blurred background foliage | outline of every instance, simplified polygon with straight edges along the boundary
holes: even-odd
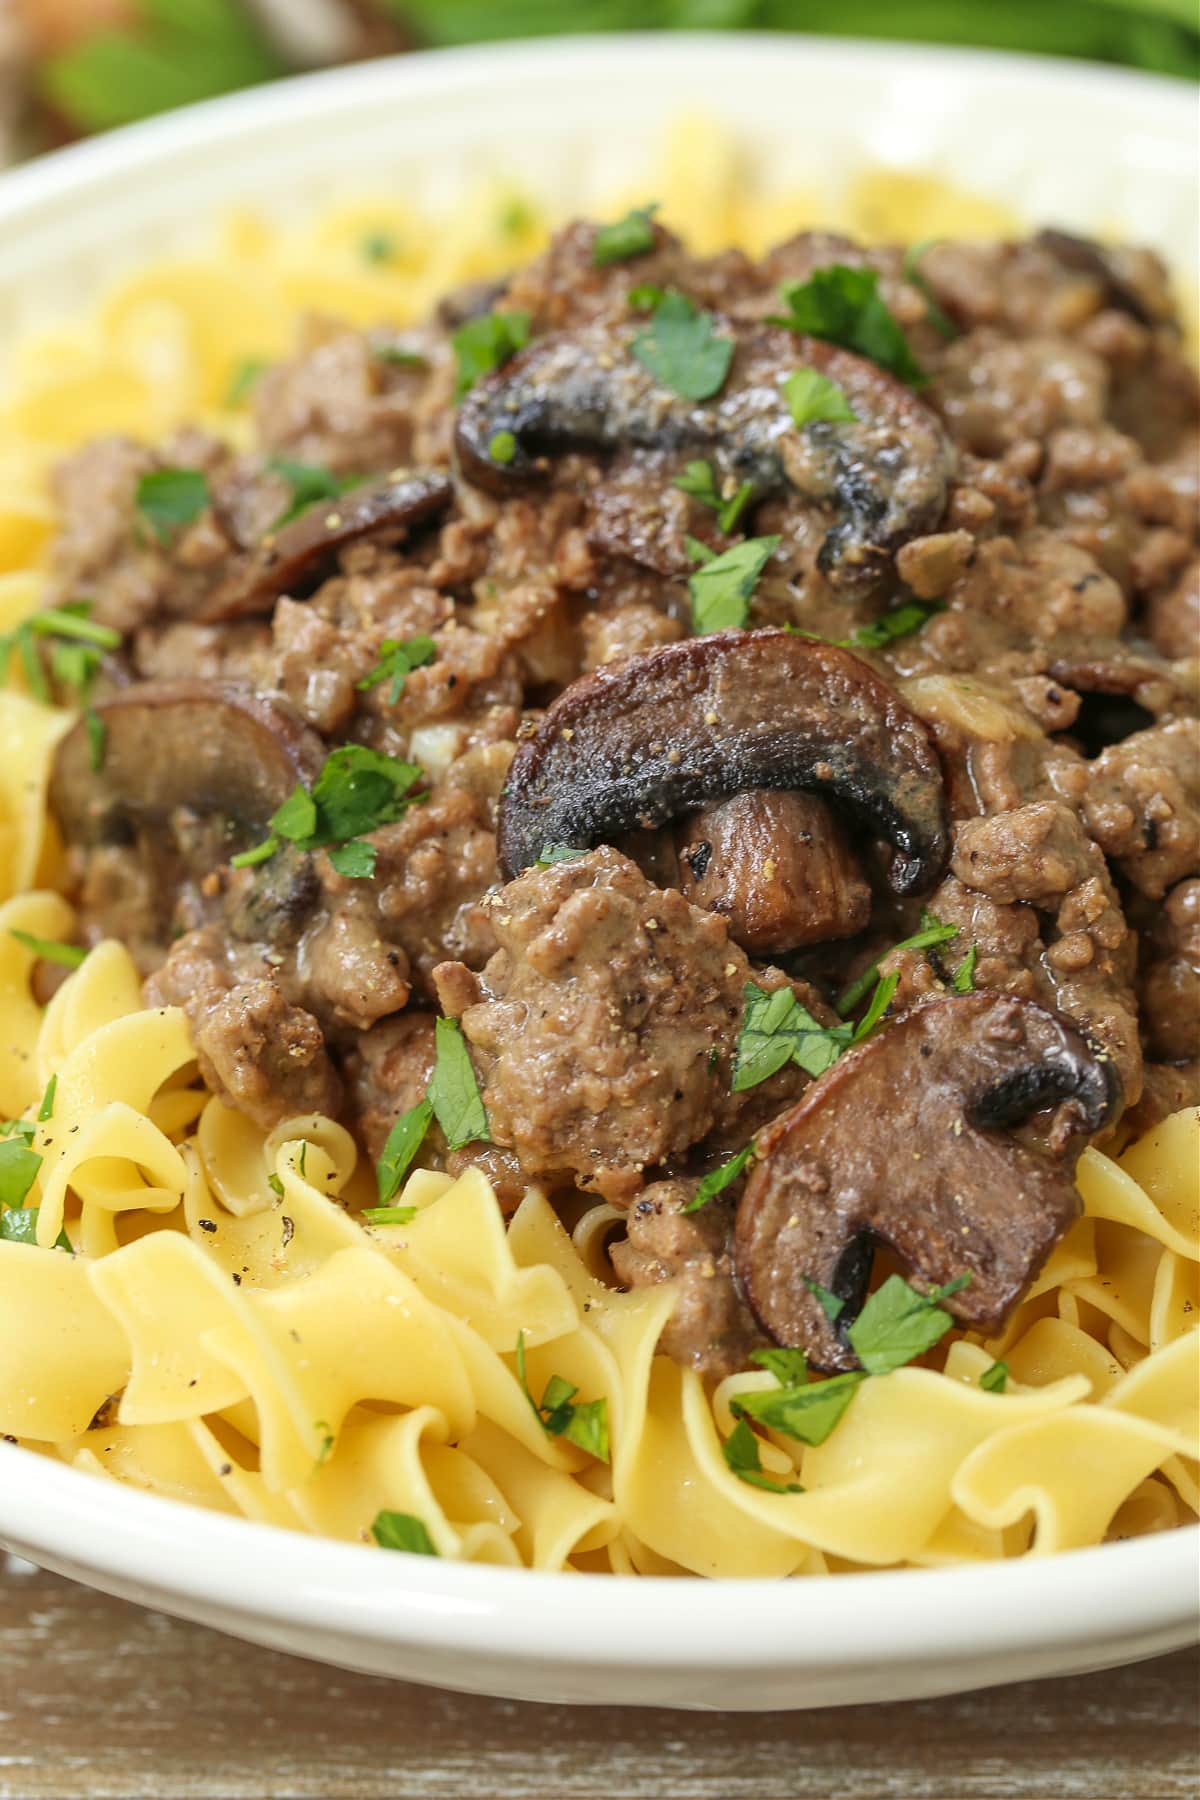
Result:
[[[12,80],[26,102],[26,139],[28,148],[107,128],[304,68],[391,52],[511,38],[625,30],[755,30],[816,33],[975,46],[1077,57],[1195,78],[1200,74],[1200,17],[1195,0],[0,0],[0,27],[8,10]]]

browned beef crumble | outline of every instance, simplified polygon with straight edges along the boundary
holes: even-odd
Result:
[[[1141,1126],[1197,1098],[1200,1049],[1199,398],[1161,264],[1148,251],[1100,248],[1052,231],[1016,244],[934,244],[920,258],[928,293],[905,277],[904,250],[805,232],[755,262],[738,252],[697,259],[660,227],[650,252],[603,268],[593,263],[594,226],[576,222],[508,283],[448,303],[417,333],[311,322],[295,354],[261,379],[249,454],[188,428],[156,448],[113,437],[89,445],[59,469],[53,599],[87,599],[126,642],[102,672],[96,698],[140,682],[213,681],[268,695],[327,750],[355,743],[420,765],[422,800],[373,834],[374,875],[339,874],[326,850],[287,850],[264,865],[229,865],[255,834],[185,808],[74,842],[72,879],[86,938],[122,937],[147,978],[147,999],[186,1008],[206,1082],[265,1127],[304,1111],[340,1113],[377,1158],[395,1119],[421,1099],[433,1067],[435,1012],[461,1021],[494,1141],[450,1151],[435,1126],[425,1160],[485,1167],[508,1205],[529,1182],[582,1189],[629,1208],[628,1235],[611,1252],[621,1281],[678,1283],[667,1348],[711,1376],[739,1367],[761,1335],[741,1296],[731,1238],[741,1183],[700,1213],[685,1213],[700,1176],[801,1097],[810,1079],[795,1063],[742,1095],[729,1090],[749,980],[768,994],[785,985],[822,1025],[845,982],[874,963],[899,979],[889,1019],[945,994],[955,964],[973,946],[974,985],[1073,1019],[1119,1076],[1130,1123]],[[931,892],[905,894],[872,827],[846,813],[819,771],[807,792],[746,784],[685,815],[581,844],[586,856],[502,877],[496,832],[513,758],[554,699],[581,676],[654,654],[690,635],[691,539],[720,553],[747,535],[779,537],[753,594],[748,622],[844,640],[914,597],[939,607],[919,631],[857,650],[940,758],[950,852]],[[837,263],[870,270],[929,382],[916,392],[863,358],[780,330],[778,290]],[[699,406],[664,392],[629,355],[635,286],[688,294],[736,345],[722,393]],[[319,465],[336,477],[418,482],[371,530],[330,541],[273,583],[270,544],[292,492],[278,457]],[[529,311],[531,347],[457,407],[452,329],[490,304]],[[798,364],[823,367],[853,399],[861,437],[792,430],[777,385]],[[138,480],[172,466],[204,471],[212,503],[165,543],[138,520]],[[755,492],[731,530],[674,482],[692,457],[709,457],[727,498],[748,475]],[[505,406],[540,422],[512,468],[489,466],[488,437]],[[388,640],[432,642],[397,694],[370,677]],[[959,933],[948,948],[891,950],[919,927],[923,907]]]

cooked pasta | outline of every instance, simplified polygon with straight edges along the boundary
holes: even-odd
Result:
[[[590,1203],[570,1234],[544,1192],[530,1186],[507,1224],[484,1173],[414,1172],[394,1200],[412,1216],[373,1223],[374,1174],[341,1124],[310,1114],[265,1131],[204,1090],[183,1012],[143,1006],[140,975],[122,943],[100,943],[44,1005],[35,993],[36,940],[72,940],[75,916],[58,891],[63,853],[45,802],[51,758],[72,717],[35,699],[16,669],[0,695],[0,1105],[11,1144],[41,1160],[21,1206],[32,1218],[26,1242],[0,1236],[0,1434],[97,1477],[293,1530],[369,1543],[383,1514],[418,1521],[436,1555],[494,1564],[597,1572],[776,1577],[1041,1555],[1182,1524],[1197,1514],[1200,1114],[1181,1111],[1114,1154],[1087,1149],[1077,1172],[1083,1209],[999,1338],[955,1331],[916,1363],[864,1379],[834,1430],[816,1445],[768,1428],[757,1439],[760,1481],[747,1481],[726,1453],[743,1398],[779,1385],[766,1367],[728,1376],[712,1390],[658,1347],[674,1301],[670,1284],[618,1292],[606,1267],[605,1238],[621,1213]],[[411,321],[454,284],[491,274],[541,245],[545,223],[526,197],[491,196],[435,233],[393,200],[347,207],[302,232],[238,218],[212,254],[139,272],[110,293],[94,318],[17,348],[11,394],[0,417],[0,632],[39,606],[39,555],[54,522],[43,484],[51,462],[96,430],[124,429],[149,438],[191,417],[237,441],[246,421],[227,395],[242,360],[282,354],[300,310]],[[666,214],[701,244],[762,243],[821,210],[804,196],[754,202],[732,178],[729,146],[689,129],[675,146],[662,185]],[[914,237],[1005,222],[927,183],[880,176],[851,197],[849,224]],[[577,1412],[608,1437],[548,1430],[557,1390]],[[365,265],[358,246],[379,231],[397,247],[387,260]]]

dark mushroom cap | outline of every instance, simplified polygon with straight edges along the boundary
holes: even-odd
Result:
[[[830,519],[818,563],[832,585],[856,589],[874,582],[892,552],[909,538],[932,529],[941,517],[954,464],[953,450],[936,416],[906,387],[870,361],[826,343],[771,326],[742,327],[731,372],[718,398],[697,405],[661,385],[629,352],[634,328],[599,324],[544,336],[471,390],[459,413],[455,439],[460,466],[471,481],[501,494],[545,475],[548,455],[571,447],[662,451],[709,458],[720,484],[751,482],[756,501],[790,489]],[[801,367],[815,369],[840,386],[857,416],[856,422],[815,422],[798,429],[791,416],[780,384]],[[499,433],[511,434],[515,446],[510,461],[496,462],[490,448]]]
[[[1111,1063],[1062,1017],[1026,1000],[983,992],[928,1001],[847,1054],[758,1139],[758,1159],[737,1212],[736,1264],[742,1287],[761,1325],[780,1342],[804,1347],[816,1368],[841,1371],[858,1365],[843,1332],[862,1308],[875,1244],[887,1244],[923,1292],[968,1273],[971,1281],[943,1303],[964,1326],[990,1334],[1001,1327],[1081,1207],[1072,1176],[1083,1143],[1115,1114],[1120,1088]],[[808,1285],[811,1280],[846,1302],[835,1328]],[[1013,1135],[1012,1127],[1043,1113],[1044,1132]]]
[[[821,791],[895,848],[889,880],[896,893],[922,892],[937,880],[949,854],[941,767],[927,728],[865,663],[847,651],[780,631],[732,632],[670,644],[610,667],[602,667],[574,682],[550,706],[535,733],[519,747],[501,802],[498,833],[500,863],[510,879],[537,860],[546,843],[564,843],[586,849],[636,828],[650,828],[750,788]]]
[[[231,683],[190,680],[136,684],[98,705],[95,710],[106,731],[99,769],[93,769],[90,739],[82,719],[63,739],[54,758],[49,802],[67,841],[84,845],[129,839],[144,827],[166,820],[178,807],[224,819],[246,843],[264,835],[271,816],[299,782],[314,780],[326,756],[321,740],[283,704]]]
[[[338,552],[351,542],[368,538],[396,542],[446,510],[454,493],[450,480],[443,474],[399,472],[348,491],[340,497],[317,503],[267,537],[241,560],[193,616],[205,622],[230,620],[269,611],[280,594],[304,592],[317,585],[333,568]]]

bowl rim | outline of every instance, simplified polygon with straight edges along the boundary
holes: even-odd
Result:
[[[573,72],[583,58],[597,80],[635,51],[640,59],[680,55],[722,67],[754,53],[802,55],[817,65],[836,65],[851,57],[859,67],[900,67],[980,77],[1012,86],[1028,99],[1030,87],[1059,92],[1065,87],[1099,93],[1112,102],[1137,101],[1176,113],[1175,126],[1190,129],[1194,123],[1194,88],[1186,78],[1076,59],[957,46],[783,32],[649,31],[525,38],[488,44],[419,50],[303,74],[192,104],[50,152],[0,173],[0,227],[19,222],[20,214],[78,192],[82,186],[103,183],[163,153],[257,134],[302,111],[318,122],[324,111],[339,109],[351,94],[367,103],[392,91],[397,81],[432,92],[464,83],[492,71],[497,63],[518,65],[530,78],[552,78],[562,68]]]
[[[0,1443],[0,1536],[19,1553],[48,1556],[65,1572],[89,1579],[99,1572],[162,1595],[218,1606],[229,1617],[324,1627],[359,1639],[427,1645],[440,1651],[507,1656],[524,1661],[585,1660],[597,1667],[753,1670],[767,1662],[800,1669],[869,1663],[879,1668],[1008,1650],[1076,1644],[1092,1635],[1186,1634],[1200,1577],[1200,1526],[1186,1526],[1125,1542],[1012,1560],[872,1571],[834,1578],[709,1580],[699,1577],[642,1576],[633,1580],[453,1562],[311,1536],[127,1487]],[[754,1632],[713,1636],[748,1605],[753,1612]]]
[[[314,1537],[124,1487],[0,1441],[0,1540],[99,1586],[107,1578],[221,1610],[231,1619],[263,1619],[311,1627],[315,1619],[356,1638],[519,1659],[650,1670],[668,1663],[684,1670],[893,1666],[976,1656],[980,1651],[1078,1645],[1094,1634],[1138,1639],[1167,1630],[1182,1641],[1195,1628],[1200,1526],[1048,1556],[858,1573],[852,1581],[643,1577],[625,1582],[436,1560]],[[1194,91],[1186,80],[1084,62],[982,50],[779,33],[669,33],[646,32],[542,39],[415,53],[312,74],[204,102],[65,149],[0,175],[0,233],[16,233],[48,208],[84,204],[89,190],[143,173],[159,157],[260,136],[276,123],[340,112],[350,100],[377,101],[405,89],[437,96],[503,68],[545,82],[588,63],[589,77],[601,79],[627,56],[686,58],[724,67],[748,56],[801,55],[819,67],[913,68],[1004,83],[1020,96],[1061,94],[1065,85],[1193,121]],[[745,1601],[754,1608],[754,1633],[731,1629]]]

